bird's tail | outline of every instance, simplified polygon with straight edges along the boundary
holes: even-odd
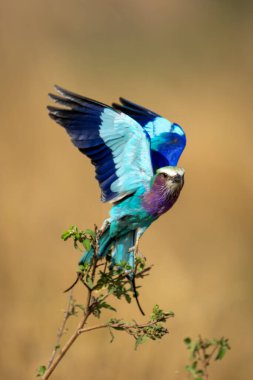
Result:
[[[108,226],[99,239],[98,250],[97,254],[98,258],[102,258],[106,256],[109,252],[112,245],[114,241],[115,240],[110,237],[110,231],[109,226]],[[94,248],[92,247],[89,251],[84,253],[79,262],[79,265],[88,264],[90,264],[92,259],[94,255]]]
[[[99,246],[97,254],[98,258],[103,258],[107,256],[110,257],[111,263],[114,265],[119,265],[123,262],[127,263],[132,268],[132,272],[134,269],[135,261],[133,252],[129,252],[129,249],[134,246],[135,240],[135,231],[131,231],[124,235],[117,238],[110,238],[110,230],[109,225],[99,239]],[[94,256],[94,248],[92,247],[89,251],[84,253],[79,262],[80,265],[85,263],[89,264]],[[111,251],[110,255],[107,254]]]
[[[137,304],[141,314],[145,315],[145,314],[139,302],[138,295],[136,288],[135,279],[135,255],[133,250],[129,250],[135,245],[136,235],[136,231],[129,231],[128,233],[118,238],[114,246],[112,253],[112,265],[119,265],[123,262],[127,263],[132,269],[129,270],[129,274],[127,276],[132,286],[132,290]]]
[[[135,241],[135,231],[130,231],[122,236],[121,236],[116,240],[112,251],[112,264],[115,265],[119,265],[123,262],[128,264],[132,269],[132,271],[134,270],[135,262],[134,254],[131,250],[129,253],[130,248],[134,247]]]

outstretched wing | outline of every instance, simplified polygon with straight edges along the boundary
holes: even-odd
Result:
[[[186,144],[186,137],[182,128],[177,123],[172,123],[166,119],[147,109],[134,103],[120,97],[121,104],[113,103],[113,108],[122,112],[128,115],[139,123],[150,138],[151,142],[151,153],[152,163],[154,171],[161,167],[168,166],[176,166]]]
[[[55,86],[56,89],[60,95],[49,94],[50,98],[59,104],[68,108],[60,108],[48,106],[49,116],[59,124],[65,128],[75,146],[83,153],[90,158],[96,169],[96,177],[100,185],[102,193],[101,199],[105,202],[115,202],[134,192],[142,185],[147,186],[153,174],[150,153],[150,142],[140,125],[129,116],[106,105]]]

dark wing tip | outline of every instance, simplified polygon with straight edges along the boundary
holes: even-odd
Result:
[[[62,87],[58,85],[54,85],[54,88],[60,95],[68,97],[71,96],[69,97],[75,96],[73,97],[79,96],[81,96],[70,91],[65,89]]]
[[[57,111],[58,109],[52,106],[47,106],[47,109],[50,115],[51,114],[57,115]]]
[[[124,107],[121,105],[117,103],[112,103],[113,110],[114,109],[118,111],[124,112]]]
[[[47,106],[48,114],[50,118],[59,123],[61,118],[59,114],[60,109],[56,108],[52,106]]]
[[[130,104],[135,104],[125,98],[121,97],[119,97],[119,102],[120,100],[121,104],[125,105]]]
[[[62,98],[55,94],[51,93],[48,94],[48,95],[50,99],[51,100],[57,103],[57,102],[61,100]]]
[[[53,86],[55,90],[59,93],[63,95],[64,93],[68,93],[69,91],[60,86],[56,84]]]

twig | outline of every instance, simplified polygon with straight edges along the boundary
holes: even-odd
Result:
[[[42,377],[43,380],[47,380],[53,372],[75,341],[79,335],[79,330],[83,328],[90,314],[89,307],[90,309],[90,305],[91,295],[92,291],[90,289],[88,292],[86,310],[84,311],[84,315],[82,320],[79,324],[76,330],[69,340],[62,349],[59,354],[57,358],[55,358],[54,362],[52,362],[50,368],[49,366]]]
[[[61,339],[65,331],[65,328],[68,318],[72,315],[71,310],[72,306],[73,308],[73,299],[72,290],[69,294],[67,308],[65,312],[64,313],[64,318],[60,327],[57,334],[56,342],[54,346],[54,349],[48,363],[47,368],[49,369],[51,366],[54,360],[58,350],[59,350]]]
[[[218,345],[216,345],[211,353],[210,352],[209,358],[209,362],[210,362],[214,354],[217,350],[218,349]]]
[[[138,323],[131,324],[127,324],[122,322],[116,323],[109,323],[103,324],[81,329],[79,329],[79,334],[88,332],[90,331],[99,329],[104,328],[114,328],[116,329],[121,328],[126,331],[127,330],[138,329],[142,329],[146,327],[150,327],[155,325],[159,322],[156,320],[143,324],[136,324]]]
[[[79,330],[83,328],[85,324],[91,313],[90,306],[91,301],[92,291],[91,289],[87,287],[88,292],[87,297],[86,305],[85,309],[83,313],[83,318],[79,324],[78,324],[77,328],[73,334],[65,345],[59,353],[58,357],[56,357],[56,352],[54,353],[53,360],[50,360],[50,366],[48,365],[46,370],[43,376],[42,375],[42,380],[46,380],[50,377],[53,372],[75,341],[79,335]],[[94,258],[94,264],[92,272],[92,278],[93,280],[95,275],[96,269],[97,253],[98,249],[97,244],[97,237],[96,240],[96,244],[94,249],[95,253]],[[64,326],[65,328],[66,322],[66,321],[65,321]]]
[[[205,343],[202,338],[200,334],[199,336],[199,339],[201,351],[202,351],[203,359],[201,359],[202,365],[203,363],[203,368],[204,372],[203,374],[206,380],[208,380],[208,370],[207,368],[209,364],[208,355],[207,355],[205,347]],[[200,356],[200,353],[199,354]]]

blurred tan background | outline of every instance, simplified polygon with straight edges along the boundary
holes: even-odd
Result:
[[[1,314],[1,379],[29,379],[35,377],[35,368],[48,361],[66,301],[62,292],[74,279],[78,255],[69,244],[60,240],[61,233],[72,224],[85,228],[100,225],[107,214],[109,207],[99,202],[99,191],[90,162],[73,147],[64,131],[49,119],[46,112],[47,94],[56,84],[110,104],[122,96],[141,104],[182,125],[187,133],[188,144],[180,163],[186,170],[186,183],[180,199],[174,208],[151,227],[142,239],[141,250],[155,266],[150,277],[145,280],[141,292],[141,303],[148,314],[155,303],[176,313],[176,318],[167,323],[171,333],[159,343],[149,342],[135,352],[130,337],[118,334],[114,343],[110,344],[108,331],[98,331],[80,338],[51,379],[133,379],[186,380],[187,376],[183,366],[188,363],[188,354],[182,342],[185,336],[227,336],[233,348],[224,361],[215,364],[211,371],[211,380],[236,380],[249,379],[253,377],[252,348],[253,279],[252,274],[252,189],[252,76],[253,56],[252,47],[252,1],[191,0],[139,0],[117,1],[56,0],[12,1],[2,0],[0,5],[1,85],[1,232]],[[122,302],[117,310],[120,317],[140,319],[135,303],[129,306]]]

